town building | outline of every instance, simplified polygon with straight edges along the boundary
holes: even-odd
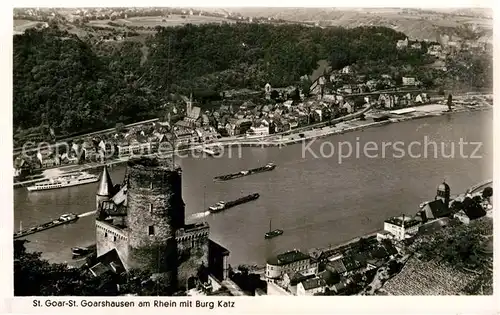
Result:
[[[98,260],[107,255],[114,257],[113,263],[127,271],[134,269],[146,270],[160,276],[171,288],[192,287],[200,280],[196,277],[201,266],[207,267],[210,273],[209,279],[202,280],[206,287],[209,280],[223,281],[227,275],[227,257],[230,253],[221,246],[209,239],[209,226],[205,222],[190,224],[185,223],[185,212],[181,186],[182,172],[171,160],[165,159],[142,157],[128,161],[124,182],[120,185],[113,185],[106,166],[102,173],[96,196],[97,217],[96,222],[96,240]],[[110,263],[106,263],[108,269],[113,269]]]
[[[410,47],[413,49],[418,50],[422,49],[421,43],[420,42],[417,42],[413,43]]]
[[[409,237],[418,232],[418,228],[421,224],[421,221],[413,219],[414,218],[403,216],[401,217],[393,217],[388,219],[384,221],[384,230],[389,232],[393,235],[396,240],[403,240]]]
[[[297,295],[300,296],[311,296],[320,293],[324,293],[326,288],[326,282],[322,279],[318,277],[314,278],[313,278],[305,280],[301,282],[297,285]]]
[[[293,250],[280,254],[275,257],[268,259],[266,266],[266,278],[269,282],[277,279],[281,279],[285,273],[294,273],[299,272],[305,276],[318,273],[318,265],[317,261],[313,260],[309,255],[303,253],[298,250]]]
[[[428,47],[427,52],[427,54],[437,57],[439,57],[442,53],[443,50],[441,45],[435,44],[437,45],[432,45]]]
[[[196,128],[202,126],[203,122],[201,112],[201,108],[197,106],[193,106],[192,94],[189,99],[187,97],[183,97],[183,99],[186,104],[186,110],[185,117],[181,120],[177,122],[176,122],[175,126],[186,128]]]
[[[402,84],[405,86],[415,86],[416,84],[416,79],[413,77],[402,77]]]
[[[250,127],[250,129],[248,132],[249,134],[257,136],[265,136],[269,135],[269,126],[266,126],[264,123],[257,127]]]
[[[408,38],[405,38],[405,40],[398,40],[396,44],[397,49],[404,49],[408,47],[408,42],[409,44]]]

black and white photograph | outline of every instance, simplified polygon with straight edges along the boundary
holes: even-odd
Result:
[[[486,7],[427,8],[409,7],[267,7],[157,6],[143,7],[139,1],[135,7],[14,7],[12,38],[12,127],[13,199],[12,218],[5,224],[13,227],[13,297],[159,297],[198,297],[196,306],[221,310],[219,303],[201,297],[314,296],[493,296],[493,54],[493,9]],[[81,307],[108,307],[120,300],[109,298],[104,302],[88,299],[75,302]],[[54,300],[33,300],[33,307],[49,306]]]

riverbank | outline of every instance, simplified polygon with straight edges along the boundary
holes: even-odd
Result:
[[[393,123],[444,115],[449,115],[457,113],[491,110],[492,105],[461,106],[457,106],[450,112],[446,105],[431,104],[412,108],[416,111],[401,115],[393,114],[387,110],[382,111],[370,110],[361,112],[368,113],[363,121],[357,118],[347,121],[343,121],[338,123],[334,126],[323,127],[301,132],[295,132],[287,136],[280,136],[272,135],[264,137],[247,140],[243,138],[230,142],[223,142],[207,145],[207,147],[220,146],[260,147],[282,146],[294,144],[309,140],[350,132],[367,129],[373,127],[385,125]],[[384,115],[390,116],[387,120],[375,122],[372,117]]]
[[[446,105],[431,104],[411,108],[414,112],[399,115],[393,114],[388,110],[374,110],[368,107],[358,112],[349,115],[349,117],[342,117],[335,126],[329,126],[308,130],[303,130],[311,127],[304,127],[297,130],[293,130],[293,134],[283,135],[272,135],[260,138],[249,139],[243,138],[238,138],[228,141],[223,138],[218,142],[204,145],[205,148],[222,147],[280,147],[331,136],[399,122],[451,114],[469,112],[491,110],[492,105],[478,105],[474,106],[460,105],[455,105],[451,113]],[[60,174],[73,172],[88,171],[99,169],[106,165],[109,167],[117,166],[128,161],[131,157],[122,157],[118,159],[107,161],[105,163],[93,162],[80,165],[67,165],[52,169],[50,173],[55,174]],[[43,177],[35,179],[19,182],[13,184],[14,188],[25,187],[35,183],[49,179],[54,176],[47,176],[45,172]],[[184,153],[188,154],[200,149],[203,145],[197,145],[190,148],[176,151],[177,155]],[[389,115],[387,120],[375,122],[372,117]],[[346,118],[358,117],[362,114],[365,114],[365,119],[356,118],[346,121]],[[173,151],[169,151],[161,154],[166,157],[172,156]],[[147,156],[154,156],[158,154],[154,153]],[[199,155],[209,157],[205,154]]]

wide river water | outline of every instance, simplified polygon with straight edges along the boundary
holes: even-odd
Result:
[[[230,250],[230,264],[263,264],[268,256],[289,249],[304,249],[339,244],[355,237],[382,229],[384,219],[396,215],[417,213],[419,203],[434,198],[437,185],[445,179],[451,185],[452,195],[460,193],[475,183],[492,178],[493,160],[492,111],[485,111],[441,116],[409,121],[377,127],[316,140],[310,147],[311,151],[305,151],[302,143],[279,148],[242,148],[240,157],[236,148],[221,158],[180,158],[175,161],[183,167],[183,197],[186,204],[186,216],[210,223],[210,237]],[[97,184],[86,185],[50,191],[28,193],[24,187],[14,190],[14,229],[18,230],[21,223],[24,228],[56,218],[67,212],[84,213],[94,210]],[[70,224],[28,236],[28,249],[43,252],[43,257],[54,262],[71,262],[71,247],[88,245],[95,242],[94,216],[90,215]],[[255,192],[262,194],[259,199],[214,215],[203,215],[203,209],[220,200],[229,200]],[[212,177],[262,165],[273,161],[277,166],[276,170],[221,183],[214,183]],[[338,151],[341,141],[350,142],[354,153],[339,163]],[[273,228],[284,229],[284,235],[271,240],[264,240],[264,233],[269,230],[270,220]],[[112,179],[115,184],[123,179],[125,166],[111,168]],[[460,139],[466,142],[482,142],[481,148],[473,155],[481,158],[470,158],[477,144],[463,145],[462,155],[460,149]],[[437,142],[437,159],[432,144],[428,144],[427,159],[424,155],[426,142]],[[395,149],[387,142],[403,141]],[[383,144],[386,143],[385,157],[381,157]],[[343,153],[348,152],[348,144],[343,144]],[[454,146],[454,157],[442,157],[451,153]],[[356,143],[359,143],[360,153],[356,155]],[[366,145],[370,149],[365,156],[363,149]],[[332,145],[336,152],[331,156]],[[321,157],[321,147],[326,156]]]

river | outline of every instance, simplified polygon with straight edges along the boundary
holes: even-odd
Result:
[[[492,178],[493,161],[492,112],[486,111],[439,116],[387,125],[316,140],[304,156],[302,143],[279,148],[243,148],[239,159],[238,149],[231,151],[232,157],[226,152],[222,158],[183,158],[176,161],[183,167],[183,197],[186,204],[186,215],[207,221],[210,225],[210,237],[230,250],[230,264],[263,264],[268,256],[289,249],[306,249],[341,243],[360,235],[383,229],[383,220],[390,216],[415,213],[422,201],[434,198],[437,185],[445,179],[451,187],[452,194],[458,194],[477,182]],[[24,187],[14,190],[14,229],[18,230],[21,221],[24,228],[47,221],[68,212],[83,213],[93,210],[97,183],[50,191],[28,193]],[[94,219],[92,215],[81,218],[75,223],[27,236],[29,250],[42,251],[43,257],[53,262],[71,262],[71,247],[91,245],[95,239]],[[446,154],[450,154],[450,147],[455,146],[455,158],[434,157],[431,147],[427,158],[402,157],[387,148],[385,158],[381,157],[382,142],[404,141],[405,147],[415,141],[423,142],[426,135],[429,141],[437,141],[439,152],[443,141]],[[338,156],[316,158],[322,146],[324,154],[330,154],[331,143],[338,148],[338,141],[350,141],[354,149],[357,141],[362,149],[368,141],[374,141],[379,147],[378,151],[368,151],[369,156],[355,154],[339,163]],[[202,216],[203,209],[220,200],[228,200],[255,192],[262,194],[259,199],[214,215]],[[211,181],[214,176],[263,165],[273,161],[278,167],[273,171],[221,183]],[[468,142],[482,142],[482,147],[474,154],[483,158],[465,158],[460,155],[459,142],[461,138]],[[283,235],[271,240],[264,240],[264,233],[268,231],[271,219],[273,228],[284,229]],[[125,170],[124,165],[111,169],[113,183],[121,182]],[[463,150],[466,155],[471,155],[477,145],[466,145]],[[411,152],[414,156],[423,150],[416,145]]]

